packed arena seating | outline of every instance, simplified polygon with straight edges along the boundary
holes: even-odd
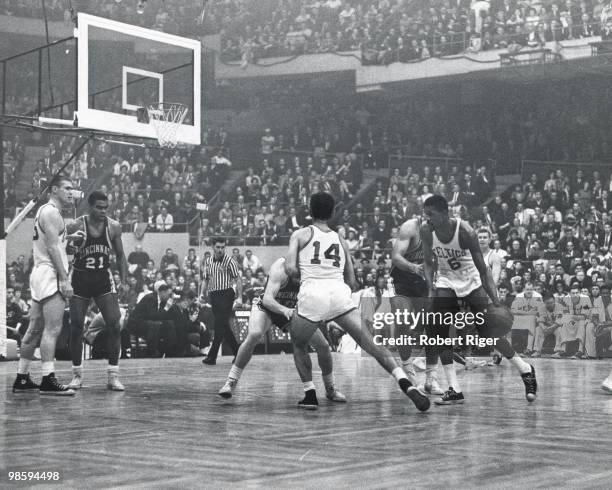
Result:
[[[248,172],[214,212],[199,214],[194,204],[208,202],[227,178],[231,155],[224,150],[230,138],[225,130],[205,129],[202,147],[174,152],[120,148],[97,141],[90,144],[78,161],[66,169],[84,192],[94,185],[108,192],[111,202],[110,215],[122,222],[129,233],[141,222],[147,232],[187,231],[206,240],[214,235],[227,236],[229,246],[242,255],[249,246],[286,245],[291,231],[308,222],[307,202],[311,193],[321,189],[331,192],[341,206],[350,202],[361,188],[364,169],[389,169],[389,178],[377,181],[372,192],[340,215],[336,223],[343,231],[355,259],[358,280],[365,289],[374,287],[378,276],[389,282],[390,251],[402,221],[420,213],[423,200],[433,192],[447,196],[455,212],[469,220],[474,227],[488,226],[504,260],[500,285],[515,294],[530,282],[536,291],[565,293],[572,282],[604,285],[612,281],[612,252],[607,238],[609,172],[576,174],[578,167],[569,165],[555,177],[529,176],[521,187],[478,208],[494,189],[494,171],[484,163],[491,161],[516,173],[521,159],[602,162],[610,159],[610,99],[606,82],[595,78],[570,81],[500,87],[467,105],[455,96],[425,98],[418,94],[396,99],[363,99],[335,104],[300,106],[303,116],[295,128],[277,128],[264,134],[249,163],[237,162],[231,167]],[[329,1],[305,10],[305,18],[323,30],[312,38],[323,37],[328,47],[306,43],[302,48],[287,40],[287,19],[303,15],[301,2],[270,2],[270,19],[248,19],[246,4],[210,1],[207,8],[222,30],[226,56],[242,58],[245,44],[267,36],[269,46],[262,52],[252,46],[254,57],[344,49],[338,40],[342,22],[370,25],[362,32],[377,40],[368,49],[378,49],[380,32],[407,32],[423,30],[431,46],[421,46],[418,58],[441,39],[431,19],[445,16],[447,35],[455,20],[444,2],[432,2],[432,8],[418,11],[419,3],[379,2],[377,6]],[[568,39],[600,33],[596,19],[602,15],[602,1],[557,8],[544,2],[545,12],[529,12],[506,1],[491,6],[490,16],[482,19],[482,42],[478,50],[496,47],[485,41],[501,28],[530,29],[538,23],[547,25],[542,39]],[[5,207],[9,216],[40,189],[59,164],[78,144],[74,138],[62,137],[47,141],[46,155],[37,165],[30,194],[20,203],[9,185],[5,186]],[[187,34],[188,29],[213,33],[197,22],[198,12],[172,8],[172,20],[163,15],[163,2],[150,1],[143,15],[133,12],[142,25],[157,25],[160,29]],[[126,304],[161,277],[184,290],[198,290],[198,274],[194,267],[180,267],[178,275],[147,264],[147,272],[137,278]],[[5,177],[8,184],[15,184],[25,160],[25,143],[16,135],[5,140]],[[244,269],[244,302],[247,306],[266,281],[264,271]],[[131,5],[109,1],[80,7],[98,9],[91,12],[124,20]],[[22,260],[7,269],[8,284],[22,290],[27,300],[27,267]],[[5,12],[15,15],[39,15],[37,2],[11,1],[4,3]],[[24,113],[33,106],[28,97],[10,93],[7,112]],[[397,48],[384,47],[373,63],[394,62]],[[394,164],[413,154],[432,159],[427,165]],[[49,2],[47,7],[56,20],[65,17],[63,2]],[[266,25],[277,17],[278,33],[264,33]],[[462,163],[436,168],[435,158]],[[339,10],[337,21],[323,18],[335,9]],[[369,46],[363,37],[349,49]],[[594,23],[590,31],[581,29],[586,21]],[[356,11],[341,21],[343,10]],[[572,236],[573,250],[563,248]],[[418,13],[401,12],[402,4]],[[498,14],[509,5],[511,14]],[[23,73],[24,84],[33,76]],[[182,22],[182,14],[195,22]],[[540,260],[553,260],[555,264],[542,264]],[[582,294],[592,294],[589,284]],[[589,182],[578,189],[575,182]]]
[[[480,2],[439,0],[432,1],[418,0],[407,2],[396,0],[369,1],[359,0],[344,1],[262,0],[239,1],[211,0],[202,5],[197,2],[152,0],[137,2],[121,2],[106,0],[99,2],[73,1],[72,5],[75,10],[178,34],[196,37],[220,32],[222,41],[222,58],[227,61],[253,62],[258,59],[279,56],[293,56],[306,53],[340,52],[361,50],[363,62],[369,64],[388,64],[392,62],[413,62],[429,58],[483,50],[507,48],[517,50],[523,47],[537,47],[546,42],[609,35],[610,9],[603,0],[576,2],[517,2],[513,0],[501,0]],[[7,0],[2,7],[3,14],[38,18],[42,16],[41,3],[23,0]],[[47,14],[50,19],[71,22],[71,14],[64,2],[58,0],[47,3]]]

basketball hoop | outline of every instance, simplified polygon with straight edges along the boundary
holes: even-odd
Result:
[[[179,127],[182,123],[188,111],[187,105],[179,103],[156,103],[148,106],[147,110],[149,118],[149,123],[155,128],[160,146],[166,148],[174,148],[177,144],[177,132]]]

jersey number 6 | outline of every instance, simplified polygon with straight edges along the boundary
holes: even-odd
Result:
[[[452,270],[456,270],[460,268],[461,266],[461,264],[457,258],[453,257],[452,257],[447,260],[448,264],[451,269]]]

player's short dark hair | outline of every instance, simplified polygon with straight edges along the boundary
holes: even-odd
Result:
[[[216,243],[221,243],[225,244],[226,242],[226,241],[225,237],[217,236],[218,237],[214,237],[212,241],[213,245],[218,244]]]
[[[53,178],[49,183],[49,189],[50,189],[54,186],[60,187],[63,182],[72,182],[72,180],[69,176],[65,174],[60,173],[53,177]]]
[[[488,234],[490,238],[492,236],[491,232],[488,228],[484,227],[482,227],[478,229],[477,234],[484,233]]]
[[[326,192],[317,192],[312,195],[310,199],[310,210],[313,219],[320,220],[328,220],[332,217],[335,205],[335,201],[332,195]]]
[[[553,295],[549,292],[544,292],[542,296],[543,296],[542,299],[544,301],[546,301],[550,299],[555,299]]]
[[[576,282],[572,282],[570,285],[570,290],[575,289],[582,289],[580,283]]]
[[[439,212],[448,212],[448,202],[444,197],[440,195],[434,194],[425,200],[424,207],[430,207],[434,209]]]
[[[98,190],[94,190],[88,197],[88,203],[90,206],[94,206],[97,201],[103,201],[108,202],[108,196],[103,192]]]

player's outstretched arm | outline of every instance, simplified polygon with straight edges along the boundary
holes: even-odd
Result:
[[[459,236],[460,246],[469,250],[472,256],[473,261],[480,275],[481,281],[485,290],[493,303],[495,304],[499,303],[496,287],[491,274],[485,263],[478,241],[476,232],[468,225],[462,221],[460,229]]]
[[[344,277],[345,283],[350,287],[353,292],[359,290],[359,285],[356,279],[353,265],[352,258],[349,252],[348,246],[343,238],[339,236],[340,243],[344,251],[346,260],[345,259]]]
[[[421,265],[410,262],[404,256],[407,251],[410,244],[410,241],[420,233],[418,226],[417,221],[412,219],[405,222],[400,228],[398,237],[394,244],[391,254],[392,264],[403,271],[421,275],[423,272],[423,268]]]
[[[115,253],[120,276],[123,285],[127,284],[128,269],[127,260],[124,251],[121,236],[122,232],[120,223],[109,218],[108,223],[110,233],[111,243]]]
[[[424,273],[426,282],[429,290],[432,291],[435,289],[434,282],[435,264],[433,250],[433,238],[431,228],[426,222],[421,227],[421,236],[424,260]]]
[[[263,300],[264,307],[274,313],[281,314],[290,320],[293,313],[293,310],[282,305],[275,299],[276,295],[279,291],[284,283],[289,279],[285,271],[284,265],[281,260],[277,260],[271,266],[268,279],[264,293]]]
[[[293,232],[290,238],[289,247],[284,265],[285,271],[288,276],[296,279],[299,278],[299,269],[298,260],[299,252],[305,241],[305,233],[312,234],[312,230],[309,228],[303,228]]]

